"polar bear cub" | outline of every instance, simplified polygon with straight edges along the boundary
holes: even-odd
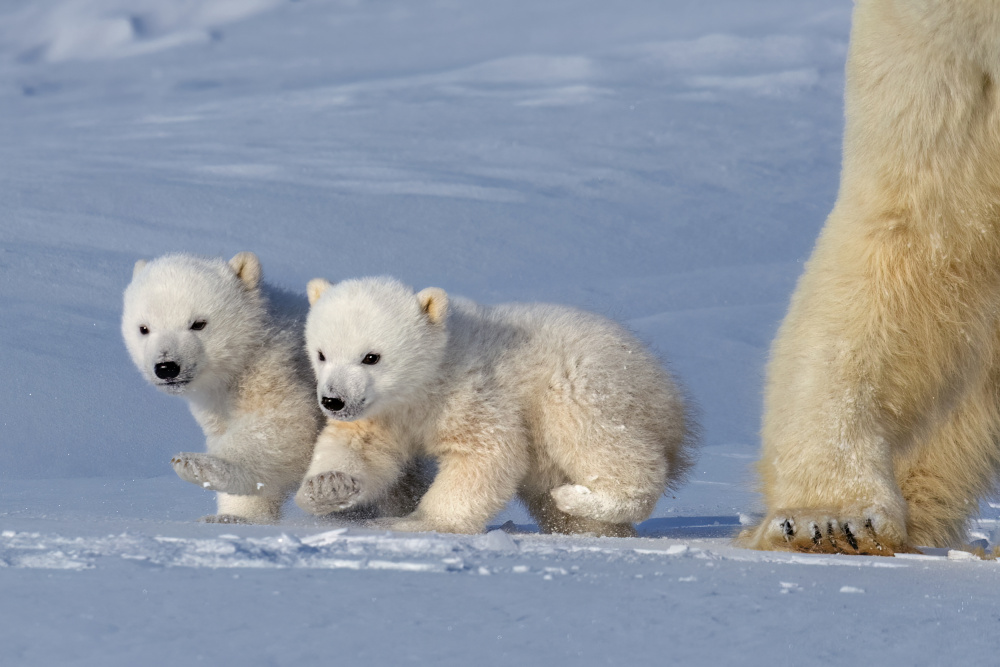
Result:
[[[125,289],[122,333],[132,359],[145,378],[162,392],[183,397],[205,434],[207,453],[180,453],[171,460],[179,477],[217,493],[218,515],[203,518],[210,522],[277,522],[284,499],[302,482],[323,418],[314,401],[311,372],[302,350],[301,317],[297,322],[292,312],[280,314],[262,292],[260,261],[252,252],[239,253],[228,262],[177,253],[136,263],[131,284]]]
[[[311,306],[306,325],[306,344],[316,376],[318,399],[329,420],[317,442],[312,462],[295,500],[303,509],[318,514],[347,509],[383,493],[412,457],[423,454],[438,460],[438,474],[412,515],[382,524],[397,530],[475,533],[517,493],[545,532],[634,535],[632,524],[648,517],[663,492],[680,481],[692,462],[694,428],[682,394],[656,358],[622,327],[596,315],[564,307],[544,305],[480,306],[431,287],[417,294],[393,278],[368,278],[333,284],[318,278],[307,286]]]

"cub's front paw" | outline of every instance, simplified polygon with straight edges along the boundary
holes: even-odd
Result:
[[[347,510],[353,507],[358,501],[361,490],[361,485],[359,481],[346,473],[332,471],[315,475],[305,480],[296,495],[295,500],[296,504],[305,511],[318,516],[322,516],[335,512]]]
[[[236,464],[208,454],[198,453],[179,453],[170,460],[177,475],[185,480],[209,490],[236,495],[258,495],[264,484],[256,484],[251,481],[250,476]]]
[[[757,527],[743,532],[737,541],[750,548],[765,550],[779,550],[816,553],[839,553],[843,554],[892,556],[896,553],[916,553],[915,549],[906,542],[904,523],[892,519],[884,512],[875,509],[842,512],[824,511],[820,509],[800,509],[796,510],[783,510],[772,513]]]
[[[180,478],[210,490],[217,491],[229,492],[231,474],[228,463],[211,455],[195,453],[182,453],[176,455],[171,459],[171,463],[176,473]]]

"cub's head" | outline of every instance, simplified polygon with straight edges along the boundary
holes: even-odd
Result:
[[[391,278],[366,278],[346,281],[333,285],[322,279],[311,280],[307,289],[311,306],[306,325],[306,346],[316,375],[318,399],[325,414],[330,418],[347,421],[374,416],[384,409],[408,403],[418,407],[427,386],[437,378],[447,340],[446,321],[449,300],[443,290],[432,287],[416,293],[410,288]]]
[[[148,262],[141,260],[135,264],[132,281],[125,291],[122,324],[122,334],[133,361],[147,380],[159,389],[171,394],[181,394],[194,388],[227,382],[248,362],[247,356],[259,340],[266,322],[264,304],[260,291],[261,268],[259,260],[252,252],[238,253],[229,263],[221,259],[206,259],[183,254],[166,255]]]

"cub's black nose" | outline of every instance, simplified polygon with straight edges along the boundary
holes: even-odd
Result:
[[[177,377],[180,372],[180,366],[176,363],[171,361],[158,363],[154,367],[154,372],[157,377],[161,379],[172,379]]]
[[[339,412],[345,407],[345,403],[342,399],[335,397],[322,397],[321,403],[323,407],[333,412]]]

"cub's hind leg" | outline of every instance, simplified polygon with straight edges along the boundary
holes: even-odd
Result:
[[[522,491],[520,497],[543,533],[570,534],[590,534],[601,537],[635,537],[637,533],[632,523],[611,523],[569,514],[559,509],[552,495],[548,492],[533,494],[526,493]]]
[[[627,522],[608,522],[570,514],[561,510],[552,494],[553,489],[565,486],[568,481],[565,474],[550,465],[535,463],[520,488],[518,494],[543,533],[572,534],[593,534],[599,536],[632,537],[637,535],[633,525]]]

